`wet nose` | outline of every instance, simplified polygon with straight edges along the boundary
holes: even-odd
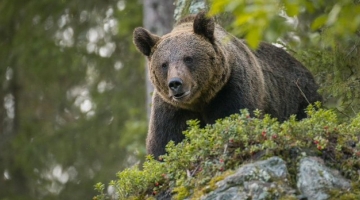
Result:
[[[183,82],[180,78],[174,78],[170,79],[170,80],[168,84],[169,88],[175,93],[181,92],[182,88]]]

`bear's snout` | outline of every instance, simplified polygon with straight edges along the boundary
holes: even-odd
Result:
[[[168,84],[169,87],[174,94],[175,95],[179,94],[183,92],[182,89],[183,83],[182,79],[175,77],[177,78],[174,78],[170,79],[170,80]]]
[[[180,78],[176,77],[175,78],[171,78],[169,82],[168,83],[168,87],[169,87],[171,91],[171,95],[174,99],[179,100],[188,94],[188,92],[184,91],[183,82],[184,81]]]

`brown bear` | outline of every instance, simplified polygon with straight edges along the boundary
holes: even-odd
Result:
[[[251,50],[244,41],[239,39],[228,33],[211,18],[206,17],[206,13],[202,12],[194,16],[189,16],[179,22],[171,32],[161,37],[153,34],[141,27],[135,29],[133,34],[134,42],[139,51],[146,56],[149,62],[148,68],[151,80],[155,88],[153,98],[147,142],[147,152],[157,157],[165,153],[165,146],[171,140],[177,143],[184,139],[182,131],[186,130],[186,121],[192,119],[198,119],[202,125],[214,123],[216,119],[223,118],[231,114],[238,113],[240,109],[246,108],[250,111],[259,109],[283,121],[293,114],[299,119],[306,117],[304,110],[308,104],[323,100],[317,92],[318,87],[311,73],[298,61],[282,49],[267,43],[261,43],[256,51]]]

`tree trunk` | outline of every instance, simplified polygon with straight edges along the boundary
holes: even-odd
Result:
[[[174,9],[175,7],[173,1],[165,0],[143,0],[143,24],[146,29],[155,34],[159,35],[163,35],[170,32],[173,27],[173,21]],[[149,76],[147,68],[148,64],[146,60],[146,65],[145,69],[146,73],[147,102],[146,100],[147,108],[147,116],[150,117],[150,104],[151,106],[152,93],[154,89],[149,79]]]
[[[208,11],[209,9],[209,5],[207,0],[176,0],[176,6],[174,14],[174,17],[176,22],[180,19],[184,17],[189,14],[195,14],[203,10]]]

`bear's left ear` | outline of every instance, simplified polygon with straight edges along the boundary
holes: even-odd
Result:
[[[194,33],[201,35],[207,38],[212,42],[214,41],[214,35],[215,23],[213,18],[209,18],[207,17],[205,12],[201,12],[196,15],[193,25]]]
[[[160,37],[156,35],[152,34],[144,28],[138,27],[139,28],[135,28],[133,35],[133,41],[136,46],[138,50],[146,56],[150,56],[151,52],[151,50],[160,39]]]

